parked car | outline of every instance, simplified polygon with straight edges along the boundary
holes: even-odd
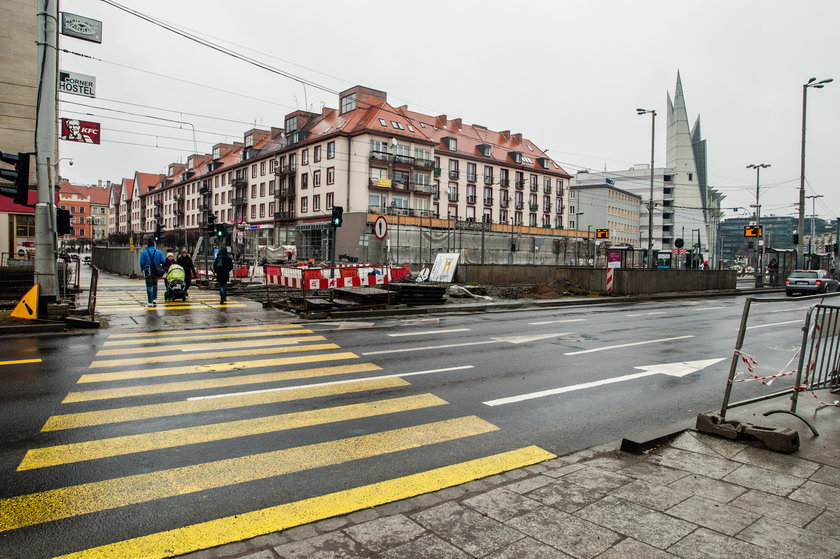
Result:
[[[792,296],[796,293],[809,294],[817,294],[840,291],[840,282],[836,281],[826,270],[796,270],[788,276],[785,287],[787,296]]]

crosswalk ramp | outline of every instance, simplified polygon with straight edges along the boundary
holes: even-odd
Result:
[[[244,539],[432,491],[551,458],[547,451],[506,442],[498,427],[475,415],[462,414],[446,400],[411,385],[411,371],[387,371],[298,324],[278,324],[111,334],[99,346],[88,367],[43,427],[36,445],[26,451],[0,495],[0,556],[44,558],[168,557]],[[487,454],[490,445],[502,452]]]

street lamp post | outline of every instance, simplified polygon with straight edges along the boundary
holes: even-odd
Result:
[[[587,228],[587,260],[590,256],[590,253],[589,247],[590,243],[594,245],[594,244],[591,240],[591,229],[592,225],[588,223]],[[595,268],[595,251],[594,246],[591,252],[592,256],[592,267]]]
[[[575,229],[579,231],[580,229],[579,217],[585,213],[583,212],[577,212],[573,215],[575,215]],[[579,262],[580,252],[579,247],[580,243],[578,238],[576,245],[577,248],[575,254],[576,265],[580,265]]]
[[[755,283],[755,287],[763,287],[764,273],[763,267],[765,246],[766,244],[763,232],[757,241],[761,243],[760,250],[756,250],[759,255],[756,268]],[[756,221],[755,225],[759,227],[759,231],[761,231],[760,226],[760,177],[760,170],[763,168],[769,168],[771,164],[751,164],[746,166],[746,168],[752,168],[756,170],[756,201],[755,205],[756,211]]]
[[[650,174],[650,191],[648,205],[648,252],[647,250],[648,258],[647,268],[653,268],[654,260],[652,252],[653,243],[652,236],[653,227],[654,187],[654,158],[655,136],[655,123],[656,111],[647,109],[637,108],[637,115],[651,114],[651,151]]]
[[[798,246],[799,256],[797,260],[801,268],[804,268],[804,252],[802,248],[804,241],[805,207],[805,155],[806,133],[806,122],[807,92],[809,88],[822,89],[824,85],[832,82],[834,78],[824,79],[817,82],[815,77],[811,77],[803,87],[802,116],[801,151],[800,180],[799,199],[797,232],[800,244]]]
[[[822,195],[813,195],[805,197],[812,200],[811,229],[811,233],[809,238],[808,251],[809,255],[814,253],[815,223],[816,214],[815,209],[815,199],[825,197]]]

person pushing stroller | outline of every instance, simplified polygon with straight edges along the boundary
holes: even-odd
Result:
[[[165,292],[165,301],[174,301],[178,300],[185,301],[187,296],[187,287],[185,279],[186,275],[184,268],[176,263],[171,263],[164,274]]]

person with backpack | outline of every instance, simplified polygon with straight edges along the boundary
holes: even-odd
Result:
[[[163,275],[162,266],[165,260],[163,253],[155,247],[155,241],[149,238],[147,248],[141,252],[139,263],[145,280],[148,301],[146,307],[155,307],[158,290],[158,279]]]
[[[214,261],[213,269],[219,286],[220,300],[220,304],[225,304],[227,296],[227,285],[230,279],[230,273],[233,269],[233,262],[226,248],[224,246],[219,252]]]

